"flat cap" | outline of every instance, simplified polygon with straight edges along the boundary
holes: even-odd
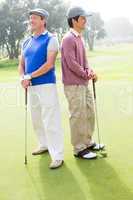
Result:
[[[78,16],[83,16],[87,17],[88,16],[92,16],[92,13],[90,12],[85,11],[82,7],[81,7],[75,6],[77,7],[72,7],[68,9],[67,14],[68,15],[66,15],[68,19],[71,18]]]
[[[46,10],[38,8],[34,9],[29,11],[29,15],[35,14],[36,15],[44,17],[47,19],[48,19],[49,15],[49,14]]]

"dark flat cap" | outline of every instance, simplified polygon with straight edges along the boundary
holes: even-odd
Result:
[[[72,7],[68,9],[67,14],[68,15],[66,15],[68,19],[71,18],[78,16],[83,16],[87,17],[88,16],[92,16],[92,13],[90,12],[85,11],[82,7],[74,6],[76,7]]]

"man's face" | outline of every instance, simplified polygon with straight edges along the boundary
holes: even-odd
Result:
[[[31,28],[31,31],[37,31],[41,29],[43,26],[44,28],[44,25],[46,22],[44,18],[42,20],[40,16],[33,14],[31,16],[30,14],[30,19],[29,20]]]
[[[77,28],[81,30],[84,30],[85,29],[87,20],[86,17],[82,16],[79,16],[78,21],[74,20],[74,23]]]

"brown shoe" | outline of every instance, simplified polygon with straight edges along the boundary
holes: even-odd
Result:
[[[39,148],[35,149],[32,153],[32,155],[39,155],[47,152],[49,150],[46,148]]]
[[[54,169],[58,168],[62,166],[64,162],[63,160],[54,160],[56,161],[52,161],[49,167],[50,169]]]

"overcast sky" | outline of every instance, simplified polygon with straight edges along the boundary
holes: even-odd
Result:
[[[133,24],[133,0],[69,0],[71,1],[71,5],[78,5],[82,6],[86,8],[88,8],[88,10],[100,12],[101,15],[104,20],[106,21],[112,18],[119,17],[125,17],[129,18],[129,19]]]
[[[66,1],[70,1],[71,3],[71,5],[79,5],[91,11],[101,12],[100,13],[101,15],[105,22],[112,18],[121,17],[125,17],[129,18],[129,19],[133,24],[133,0],[63,0]],[[1,3],[4,0],[0,0]]]

